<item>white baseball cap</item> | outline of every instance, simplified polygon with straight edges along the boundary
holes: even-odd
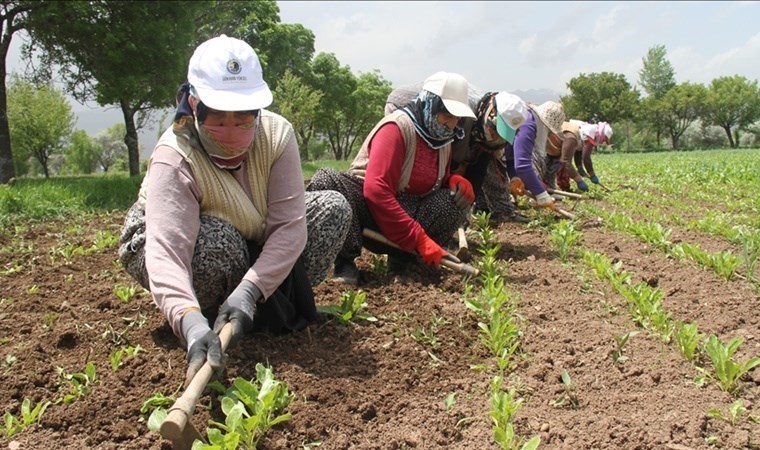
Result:
[[[468,82],[462,75],[440,71],[428,77],[424,83],[422,89],[437,95],[441,98],[444,105],[449,113],[457,117],[467,117],[474,118],[476,117],[469,105],[468,96]]]
[[[611,142],[611,137],[613,133],[611,126],[606,122],[599,122],[597,126],[596,134],[598,135],[597,140],[604,142],[608,144]]]
[[[525,102],[519,96],[503,91],[497,94],[494,98],[496,105],[497,112],[496,127],[498,134],[505,140],[513,145],[515,136],[517,129],[528,119],[528,108]]]
[[[269,106],[273,100],[272,94],[263,78],[261,65],[258,57],[252,47],[244,41],[229,37],[224,34],[204,42],[197,47],[189,62],[188,81],[193,87],[199,98],[207,107],[222,111],[243,111],[260,109]]]

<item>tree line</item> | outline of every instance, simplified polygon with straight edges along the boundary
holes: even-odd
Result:
[[[662,45],[654,45],[642,59],[642,68],[639,72],[639,84],[648,96],[642,98],[641,93],[628,82],[624,75],[607,72],[578,75],[566,84],[571,94],[561,97],[567,116],[586,121],[607,120],[618,131],[614,137],[615,145],[645,149],[662,148],[663,138],[668,140],[672,149],[682,148],[682,139],[688,131],[692,130],[698,135],[689,146],[715,147],[725,145],[734,148],[739,146],[740,134],[745,132],[752,138],[748,143],[757,145],[760,129],[756,123],[760,118],[760,90],[757,80],[750,80],[741,75],[724,76],[713,79],[707,86],[699,83],[688,82],[676,83],[674,68],[667,58],[667,48]],[[725,140],[720,139],[709,127],[716,127],[724,133]]]
[[[274,93],[275,103],[270,108],[286,117],[293,124],[303,160],[329,155],[336,159],[349,159],[383,113],[384,103],[393,86],[377,70],[356,75],[331,53],[315,53],[313,32],[299,24],[281,24],[276,1],[237,2],[214,0],[192,1],[94,1],[2,0],[0,51],[0,76],[7,77],[5,61],[13,36],[23,29],[30,37],[21,50],[28,67],[23,77],[12,77],[8,86],[0,82],[0,185],[33,169],[30,160],[47,176],[50,171],[76,173],[124,166],[134,176],[140,173],[138,130],[174,105],[176,90],[186,75],[187,63],[197,44],[222,33],[248,41],[258,52],[266,79]],[[623,75],[607,72],[578,75],[567,83],[569,94],[562,97],[568,117],[587,121],[606,120],[616,128],[615,145],[630,148],[659,148],[663,137],[669,137],[673,148],[678,148],[686,130],[698,123],[707,135],[710,126],[724,129],[729,147],[739,146],[739,132],[759,133],[754,124],[760,117],[760,92],[756,81],[737,75],[715,79],[708,87],[693,83],[677,83],[664,46],[655,46],[644,58],[639,83],[647,94],[645,98]],[[94,101],[102,106],[117,105],[125,118],[122,127],[92,138],[73,130],[73,114],[66,107],[66,93],[82,103]],[[111,155],[92,165],[93,154],[105,154],[107,146]],[[120,145],[108,140],[121,132]],[[54,81],[63,88],[54,89]],[[31,111],[38,103],[40,111]]]

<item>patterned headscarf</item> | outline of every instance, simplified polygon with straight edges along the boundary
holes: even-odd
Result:
[[[493,151],[503,149],[507,142],[499,136],[496,130],[496,119],[497,111],[493,99],[498,92],[487,92],[479,101],[474,111],[477,117],[476,121],[473,125],[471,132],[474,142],[481,144],[488,150]],[[489,125],[493,127],[493,131],[489,137],[486,129]]]
[[[461,127],[457,126],[452,130],[437,121],[437,114],[441,112],[447,112],[440,97],[423,89],[415,100],[406,105],[402,110],[409,116],[413,123],[416,131],[427,143],[432,149],[439,149],[452,142],[456,138],[461,140],[464,136],[464,131]]]

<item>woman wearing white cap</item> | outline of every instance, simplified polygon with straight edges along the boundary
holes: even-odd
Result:
[[[464,131],[464,138],[452,142],[452,172],[461,174],[472,184],[475,195],[474,212],[488,212],[493,222],[497,224],[504,221],[529,222],[528,218],[516,213],[514,205],[507,189],[507,178],[506,169],[501,160],[506,142],[510,142],[514,135],[514,130],[521,124],[511,121],[511,134],[506,132],[507,126],[499,114],[511,110],[508,103],[518,101],[519,97],[506,92],[483,92],[469,83],[468,92],[468,104],[476,115],[475,119],[463,117],[458,124]],[[395,88],[388,96],[385,108],[386,115],[404,106],[415,98],[422,88],[422,82]]]
[[[561,127],[565,119],[564,109],[560,103],[552,101],[547,101],[538,106],[529,104],[526,119],[516,131],[513,145],[507,146],[507,157],[514,159],[514,178],[535,197],[537,205],[541,207],[554,208],[554,200],[548,193],[542,179],[546,169],[546,150],[550,138],[556,138],[562,141]]]
[[[426,264],[438,266],[446,252],[440,247],[449,241],[458,227],[466,223],[474,197],[471,184],[460,175],[450,173],[451,144],[457,136],[461,138],[463,131],[456,125],[460,117],[475,117],[468,104],[466,78],[454,73],[439,72],[427,78],[418,97],[403,108],[383,118],[368,135],[346,174],[330,169],[321,169],[314,174],[307,190],[333,189],[342,193],[351,204],[353,215],[348,235],[335,263],[334,278],[351,284],[358,284],[359,273],[353,260],[360,255],[363,246],[378,253],[386,253],[393,258],[390,265],[397,269],[406,262],[405,254],[417,252]],[[364,227],[377,231],[408,253],[403,253],[361,237]]]
[[[574,155],[584,147],[592,138],[588,133],[589,127],[595,127],[583,121],[571,119],[562,123],[561,127],[563,138],[560,142],[559,138],[551,138],[547,150],[547,157],[546,161],[547,169],[543,182],[553,188],[558,184],[562,190],[570,191],[570,179],[576,182],[577,187],[582,191],[588,191],[588,186],[573,164]]]
[[[600,181],[594,170],[591,155],[601,143],[610,144],[613,132],[611,126],[606,122],[600,122],[596,124],[587,124],[588,126],[581,129],[581,132],[585,137],[582,147],[577,150],[574,155],[574,161],[580,175],[589,177],[591,182],[595,184],[600,184]]]
[[[188,360],[188,382],[207,359],[214,368],[222,367],[221,347],[217,333],[227,321],[233,324],[232,341],[253,329],[282,333],[303,328],[317,316],[311,286],[325,278],[330,265],[323,258],[336,255],[346,234],[351,211],[344,197],[336,192],[304,192],[299,155],[293,129],[287,120],[265,109],[272,101],[272,94],[263,78],[257,54],[246,42],[222,35],[200,44],[189,61],[188,82],[180,86],[174,123],[157,142],[137,201],[128,212],[120,242],[119,257],[126,270],[151,293],[176,335],[186,344]],[[207,317],[217,316],[212,332]]]

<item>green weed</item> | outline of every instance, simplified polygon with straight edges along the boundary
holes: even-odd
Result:
[[[575,393],[575,385],[572,380],[570,375],[566,369],[563,369],[560,376],[560,379],[563,385],[564,391],[560,397],[552,402],[552,405],[557,407],[569,404],[574,409],[580,408],[580,402]]]
[[[571,255],[575,244],[581,236],[580,232],[576,230],[574,225],[572,222],[563,220],[558,222],[552,227],[549,238],[558,250],[559,257],[562,262],[567,262]]]
[[[616,364],[620,364],[624,362],[628,359],[624,354],[624,350],[627,343],[630,338],[634,336],[639,333],[636,331],[630,331],[622,335],[613,335],[616,344],[615,349],[611,352],[611,356],[613,360]]]
[[[63,396],[55,400],[55,404],[69,404],[82,397],[88,395],[91,391],[92,385],[98,381],[96,373],[96,368],[93,362],[88,362],[83,372],[73,373],[69,374],[61,367],[56,367],[56,370],[61,380],[59,384],[61,387],[68,386],[68,391]]]
[[[18,434],[31,425],[39,421],[48,407],[52,403],[49,401],[39,402],[33,409],[31,406],[31,401],[27,398],[25,398],[22,403],[20,413],[20,419],[16,417],[9,412],[5,412],[4,416],[4,421],[5,425],[4,430],[4,438],[10,438]]]
[[[258,363],[256,367],[256,378],[250,381],[240,378],[236,378],[231,386],[221,397],[221,407],[226,417],[224,423],[209,420],[210,426],[207,430],[209,444],[205,444],[199,441],[193,443],[192,450],[236,449],[251,450],[256,449],[259,441],[271,427],[291,419],[290,413],[281,414],[278,412],[288,407],[294,396],[289,392],[286,384],[274,378],[271,368]]]
[[[710,335],[705,345],[705,349],[714,367],[714,374],[711,375],[717,380],[722,390],[731,393],[735,392],[739,387],[739,380],[749,371],[760,365],[760,358],[755,357],[743,362],[738,362],[732,359],[734,354],[743,341],[742,336],[737,336],[730,340],[726,346],[714,335]]]
[[[340,323],[345,325],[353,321],[365,320],[371,322],[377,321],[377,318],[363,310],[367,307],[366,298],[366,293],[361,291],[349,291],[341,294],[341,302],[337,305],[318,306],[318,311],[336,317]]]
[[[689,324],[677,322],[675,326],[676,343],[682,355],[689,361],[693,361],[697,355],[697,351],[699,347],[699,343],[703,336],[698,331],[698,325],[696,321]]]
[[[129,303],[133,299],[134,299],[137,294],[137,287],[134,285],[118,285],[114,287],[114,292],[119,299],[124,303]]]
[[[710,418],[723,420],[734,426],[738,423],[742,416],[747,410],[744,406],[742,399],[739,399],[729,405],[727,413],[726,413],[716,408],[709,409],[706,413]]]
[[[505,391],[501,388],[502,382],[502,377],[496,376],[491,384],[490,404],[491,408],[489,414],[492,419],[493,424],[494,440],[500,448],[507,450],[533,450],[537,448],[540,442],[540,436],[535,436],[526,442],[524,442],[516,435],[512,422],[514,416],[520,408],[522,404],[522,399],[516,397],[515,389],[511,388]]]

